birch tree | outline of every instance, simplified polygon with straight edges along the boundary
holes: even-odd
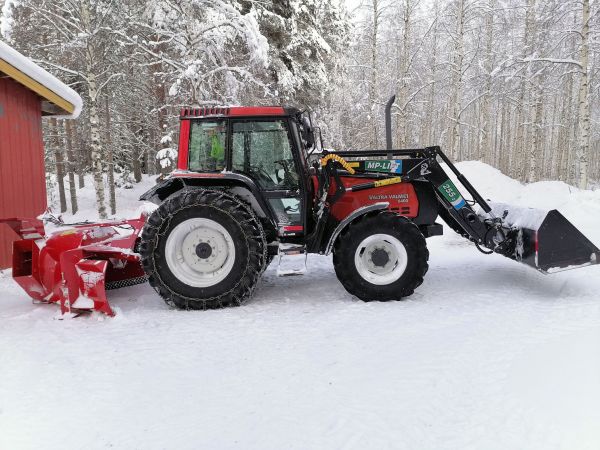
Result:
[[[586,189],[588,186],[588,158],[590,135],[590,121],[589,80],[588,69],[589,59],[590,13],[590,0],[582,0],[581,33],[581,44],[579,58],[580,67],[579,84],[579,94],[578,98],[579,108],[579,137],[577,150],[578,172],[578,184],[581,189]]]
[[[371,116],[370,124],[372,128],[372,133],[369,148],[377,148],[379,140],[379,134],[378,119],[376,116],[377,111],[378,95],[378,49],[379,27],[381,11],[380,6],[380,0],[372,0],[372,8],[371,12],[372,16],[372,24],[370,50],[371,58],[370,74],[369,93],[369,108]]]
[[[452,75],[452,91],[449,106],[450,113],[449,117],[448,136],[448,146],[454,160],[461,160],[460,137],[460,117],[462,106],[463,63],[464,57],[464,45],[465,17],[465,0],[456,0],[454,7],[455,33],[451,35],[454,46],[450,68]]]

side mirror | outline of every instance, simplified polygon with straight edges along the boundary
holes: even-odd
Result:
[[[313,148],[315,143],[314,131],[308,118],[303,116],[302,121],[302,138],[304,142],[307,149]]]

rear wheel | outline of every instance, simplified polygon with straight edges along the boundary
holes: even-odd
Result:
[[[428,252],[425,239],[417,226],[409,220],[386,211],[373,215],[368,215],[349,225],[345,232],[337,239],[333,258],[336,275],[347,291],[365,301],[382,301],[397,300],[410,295],[423,282],[423,278],[428,269]]]
[[[185,309],[209,309],[239,305],[250,296],[267,261],[265,236],[260,221],[248,205],[233,195],[220,191],[198,189],[182,192],[163,203],[148,219],[142,235],[140,250],[143,265],[151,284],[169,305]]]

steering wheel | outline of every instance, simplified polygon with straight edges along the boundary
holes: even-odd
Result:
[[[284,174],[282,178],[279,174],[279,170],[275,170],[275,175],[277,179],[278,184],[285,182],[286,185],[294,185],[297,181],[297,177],[294,171],[289,169],[294,166],[294,162],[292,158],[289,159],[283,159],[275,161],[275,164],[279,164],[283,168]]]
[[[255,176],[258,180],[262,180],[267,186],[271,186],[274,184],[274,180],[272,179],[271,175],[266,172],[262,167],[263,166],[250,166],[249,169],[251,174]]]

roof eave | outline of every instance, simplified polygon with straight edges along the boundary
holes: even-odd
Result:
[[[71,116],[75,111],[75,105],[64,99],[26,74],[22,72],[4,60],[0,59],[0,72],[4,73],[10,78],[16,81],[39,95],[48,106],[42,110],[48,115],[56,115]],[[48,103],[53,106],[54,107],[49,107]]]

